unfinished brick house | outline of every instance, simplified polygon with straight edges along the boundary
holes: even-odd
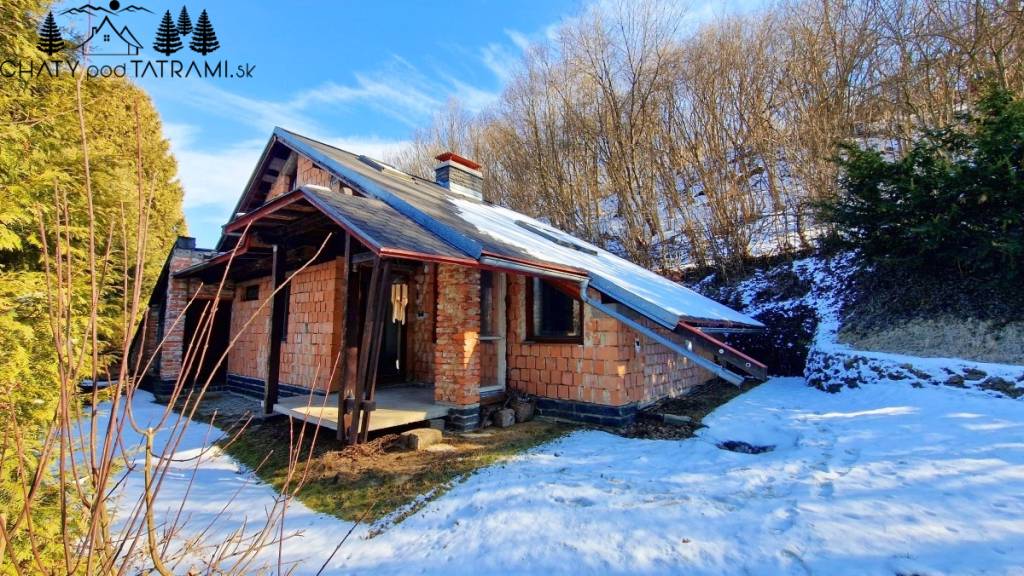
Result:
[[[478,427],[481,405],[501,398],[511,389],[536,398],[540,415],[611,425],[629,423],[640,407],[719,376],[736,384],[747,378],[764,379],[765,366],[716,340],[714,333],[763,328],[757,321],[537,220],[482,200],[482,167],[453,153],[439,156],[435,182],[415,177],[381,163],[278,128],[270,139],[215,250],[198,250],[190,239],[179,239],[152,296],[149,312],[138,333],[135,360],[156,355],[145,378],[155,391],[166,395],[201,383],[263,398],[266,412],[281,412],[336,429],[340,438],[354,443],[376,430],[444,416],[456,430]]]

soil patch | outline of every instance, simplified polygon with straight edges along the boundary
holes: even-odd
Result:
[[[702,421],[704,417],[718,407],[739,395],[756,387],[758,383],[748,384],[738,387],[720,379],[715,379],[694,388],[687,396],[662,400],[642,410],[634,423],[616,432],[628,437],[658,439],[683,439],[693,436],[694,432],[703,426]]]

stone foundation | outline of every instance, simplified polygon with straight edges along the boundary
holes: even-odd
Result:
[[[620,406],[612,406],[590,403],[539,397],[537,401],[537,415],[544,417],[608,426],[623,426],[634,422],[638,410],[638,404],[634,403]]]

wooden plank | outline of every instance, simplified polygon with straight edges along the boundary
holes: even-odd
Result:
[[[365,310],[362,324],[363,330],[359,353],[359,359],[352,411],[353,416],[346,442],[353,444],[358,440],[361,417],[362,402],[364,398],[366,377],[374,332],[372,324],[377,315],[377,301],[375,296],[379,291],[378,287],[380,275],[380,260],[376,259],[371,273],[370,284],[365,296]]]
[[[762,363],[689,324],[680,321],[679,328],[688,334],[694,337],[694,342],[696,346],[713,354],[730,366],[758,380],[763,381],[767,379],[767,367]]]
[[[340,425],[336,426],[338,442],[344,442],[346,429],[344,425],[346,412],[345,407],[348,368],[349,364],[348,353],[349,342],[348,337],[348,325],[347,316],[350,286],[351,256],[351,235],[346,232],[344,236],[344,242],[343,269],[337,282],[344,280],[345,291],[340,294],[335,306],[335,329],[340,321],[344,322],[345,329],[340,336],[337,354],[339,354],[337,372],[333,386],[338,391],[338,416],[337,421]]]
[[[359,438],[361,442],[365,442],[368,434],[370,417],[375,405],[375,392],[384,324],[387,320],[385,316],[387,309],[386,302],[391,283],[391,260],[384,260],[381,277],[377,288],[375,313],[376,317],[373,322],[373,333],[370,345],[370,355],[364,387],[364,395]]]
[[[281,341],[286,320],[285,313],[287,302],[288,292],[282,288],[285,281],[285,267],[286,251],[285,246],[275,244],[272,248],[272,274],[273,289],[278,291],[273,296],[271,307],[271,322],[267,361],[268,371],[264,394],[264,410],[266,414],[272,414],[274,405],[278,402],[278,390],[280,371],[280,355]]]

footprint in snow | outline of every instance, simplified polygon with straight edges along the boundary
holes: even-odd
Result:
[[[590,507],[596,504],[593,500],[583,497],[576,497],[567,499],[560,496],[556,496],[551,499],[559,504],[569,504],[578,507]]]

